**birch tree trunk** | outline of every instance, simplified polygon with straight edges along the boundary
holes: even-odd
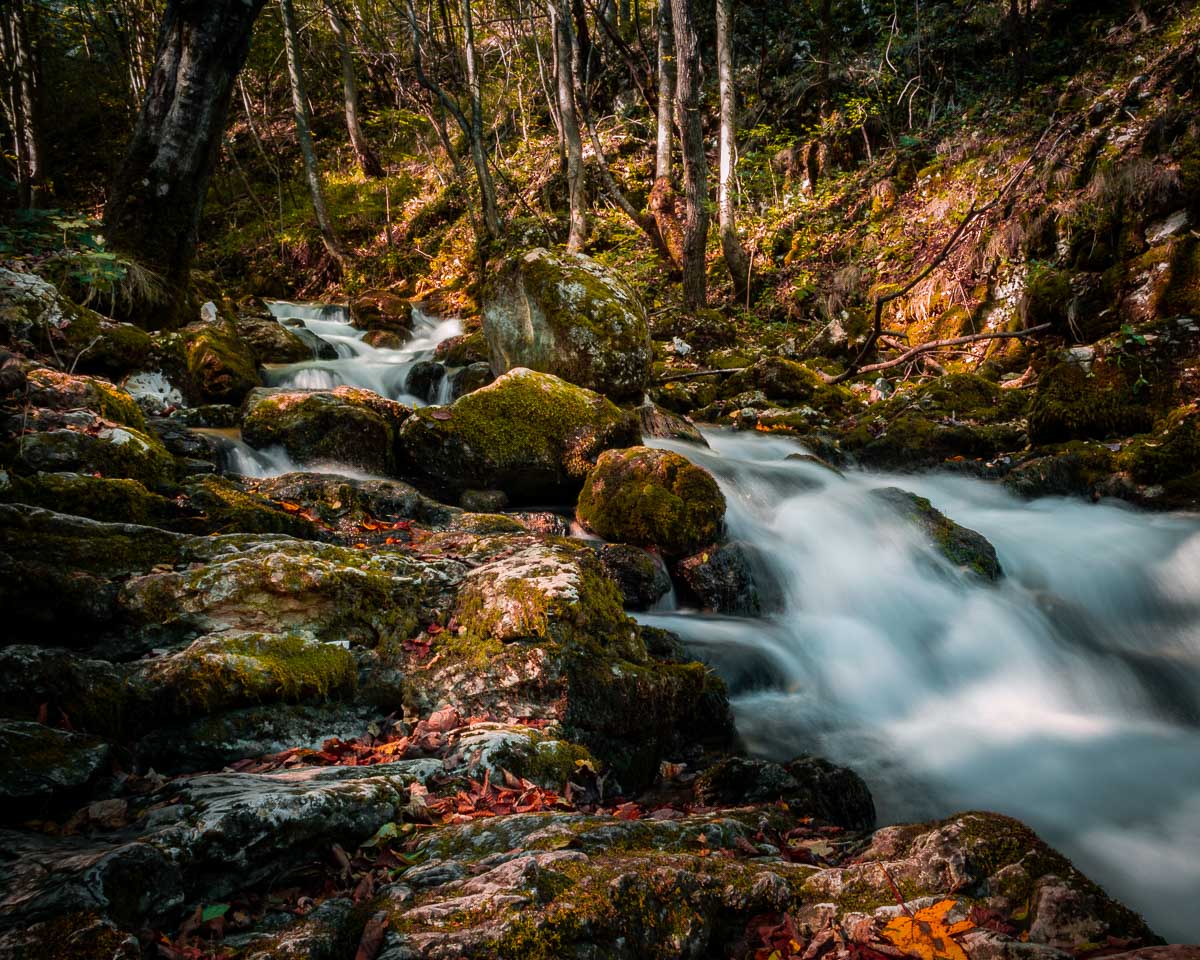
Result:
[[[335,231],[326,203],[319,165],[311,133],[308,105],[301,64],[294,10],[292,0],[280,0],[288,73],[291,90],[296,131],[315,215],[324,244],[330,254],[340,265],[346,257],[346,252]]]
[[[152,326],[174,322],[186,296],[200,218],[211,174],[216,161],[234,83],[248,53],[253,25],[265,0],[212,0],[202,3],[185,0],[168,0],[146,95],[127,154],[112,189],[105,212],[105,233],[114,247],[133,256],[165,281],[165,296],[155,302],[134,305],[135,318]]]
[[[671,0],[659,0],[657,12],[658,30],[657,41],[658,83],[657,133],[655,178],[670,178],[673,131],[673,110],[675,91],[675,80],[674,41],[672,23]]]
[[[733,29],[731,0],[716,0],[716,17],[720,113],[720,133],[718,199],[719,230],[724,258],[739,299],[743,299],[748,289],[750,261],[737,235],[733,193],[733,184],[735,160],[736,109],[732,54],[732,37]]]
[[[569,225],[567,249],[575,253],[582,249],[588,230],[586,210],[587,201],[582,152],[582,141],[578,122],[574,91],[572,26],[569,0],[548,0],[548,10],[552,21],[555,39],[555,57],[557,96],[567,162],[566,172],[569,196]]]
[[[699,103],[700,86],[699,44],[695,26],[691,0],[672,0],[677,74],[677,94],[676,99],[683,160],[685,199],[684,235],[682,256],[683,296],[685,309],[693,311],[706,304],[706,279],[705,256],[709,219],[708,208],[707,168]]]
[[[328,5],[328,16],[339,52],[342,66],[344,110],[349,139],[361,172],[367,178],[380,178],[384,176],[384,171],[376,155],[367,141],[362,131],[358,113],[359,99],[354,63],[344,21],[331,0]]]

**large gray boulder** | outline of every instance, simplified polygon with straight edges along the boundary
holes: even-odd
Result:
[[[652,354],[645,310],[638,298],[623,281],[586,256],[536,248],[509,260],[485,287],[482,298],[483,328],[489,347],[492,370],[497,376],[517,366],[554,374],[617,400],[640,399],[649,382]]]

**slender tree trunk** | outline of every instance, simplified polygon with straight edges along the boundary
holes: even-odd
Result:
[[[672,0],[677,74],[677,107],[682,149],[686,206],[682,266],[684,307],[689,310],[701,308],[706,304],[706,277],[705,254],[709,220],[708,209],[707,168],[699,102],[700,84],[699,44],[695,26],[691,0]]]
[[[288,72],[291,90],[296,131],[316,219],[325,246],[332,257],[341,265],[347,255],[335,231],[326,203],[319,165],[311,133],[308,105],[300,59],[298,37],[292,0],[280,0]]]
[[[832,0],[821,0],[820,15],[820,33],[818,43],[818,94],[820,114],[823,118],[829,112],[831,91],[830,86],[832,62],[833,30]]]
[[[40,95],[37,63],[31,39],[32,32],[23,0],[10,0],[0,14],[0,49],[4,62],[3,112],[12,130],[19,206],[25,208],[37,207],[38,195],[44,176],[39,133],[40,127]]]
[[[732,39],[733,29],[731,0],[716,0],[716,17],[720,112],[720,127],[718,209],[720,234],[723,254],[739,299],[744,298],[748,287],[749,259],[737,235],[733,193],[735,156],[736,112],[732,54]]]
[[[658,93],[656,159],[655,178],[670,178],[673,123],[672,112],[674,103],[675,89],[674,41],[672,25],[671,0],[658,0],[657,16],[658,24],[657,49],[658,69]]]
[[[471,115],[468,134],[471,148],[471,152],[481,190],[485,226],[491,239],[498,240],[502,233],[494,183],[488,165],[486,148],[484,142],[481,97],[481,83],[477,67],[472,14],[471,0],[461,0],[461,12],[464,29],[464,42]]]
[[[234,82],[248,54],[252,28],[265,0],[208,0],[202,3],[185,0],[168,0],[158,43],[155,64],[128,153],[112,189],[105,212],[106,235],[115,248],[127,252],[164,278],[166,294],[159,303],[136,305],[138,319],[157,325],[175,321],[185,300],[204,200],[218,152]]]
[[[345,117],[349,138],[361,173],[367,178],[379,178],[384,176],[384,171],[377,157],[363,134],[358,116],[359,100],[354,63],[344,21],[331,0],[328,5],[328,17],[339,50],[343,75],[343,90]]]
[[[555,38],[555,60],[559,111],[567,160],[567,177],[569,196],[569,227],[567,249],[575,253],[582,249],[588,230],[586,211],[587,201],[582,152],[582,143],[577,116],[574,87],[572,26],[569,0],[549,0],[548,11],[551,16]]]

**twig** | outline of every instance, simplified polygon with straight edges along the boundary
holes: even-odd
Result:
[[[981,341],[1010,338],[1021,338],[1051,328],[1050,322],[1020,331],[1008,331],[978,334],[923,343],[911,348],[897,357],[886,361],[861,367],[857,372],[863,374],[891,368],[899,365],[926,352]],[[838,382],[837,378],[826,379],[827,375],[822,376],[829,384]]]
[[[730,368],[696,371],[671,375],[659,378],[656,382],[660,384],[668,382],[679,381],[714,375],[721,375],[744,372],[750,367],[737,367],[735,368]]]
[[[82,356],[103,339],[101,336],[96,336],[77,353],[68,371],[68,375],[73,375],[77,365]]]

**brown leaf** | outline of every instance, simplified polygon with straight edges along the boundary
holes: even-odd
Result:
[[[380,911],[374,914],[367,922],[355,956],[354,960],[374,960],[380,950],[389,922],[387,912]]]

